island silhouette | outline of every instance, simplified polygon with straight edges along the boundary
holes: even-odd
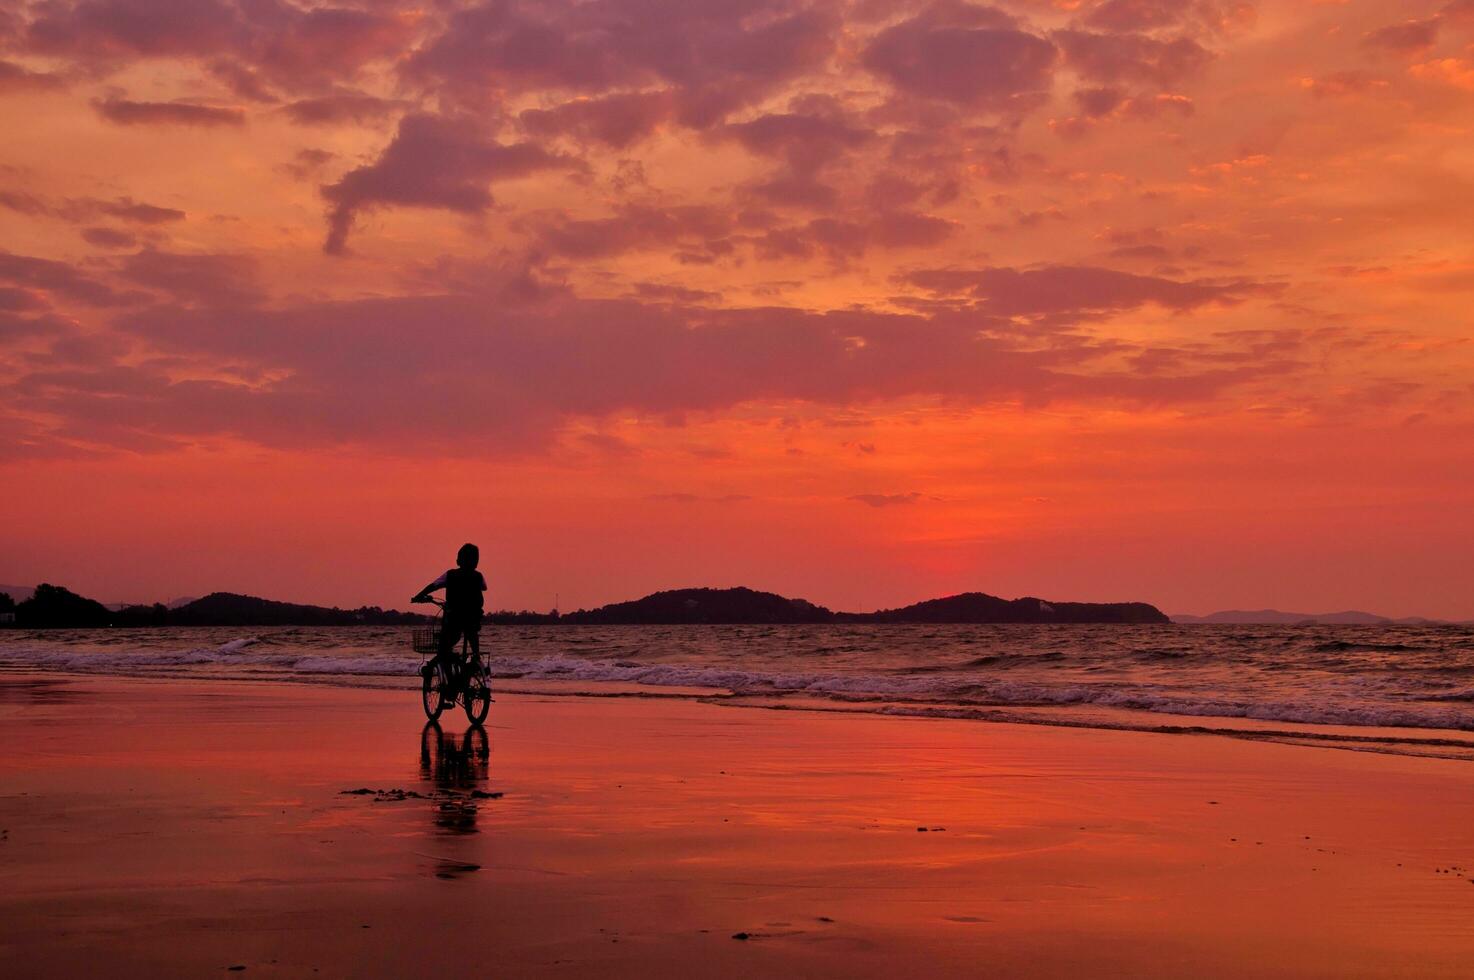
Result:
[[[1054,624],[1167,624],[1171,620],[1154,605],[1142,602],[1108,603],[1057,602],[1031,597],[1008,600],[980,592],[971,592],[868,613],[837,612],[802,599],[740,587],[728,588],[690,588],[662,591],[637,599],[564,614],[504,611],[488,613],[486,622],[504,625],[694,625],[747,624],[754,625],[863,623]],[[347,609],[284,602],[220,591],[173,607],[161,603],[113,608],[59,586],[43,583],[15,607],[15,627],[28,629],[175,626],[295,626],[402,625],[426,622],[430,617],[372,606]]]

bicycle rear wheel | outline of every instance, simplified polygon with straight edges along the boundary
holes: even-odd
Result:
[[[485,674],[478,665],[468,677],[463,696],[464,709],[470,723],[474,726],[480,726],[488,715],[491,698],[489,683]]]
[[[422,674],[422,706],[428,720],[435,721],[444,710],[445,704],[436,670],[424,670]]]

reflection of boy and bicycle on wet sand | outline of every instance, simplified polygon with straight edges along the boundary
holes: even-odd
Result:
[[[479,635],[487,586],[484,576],[477,570],[479,551],[475,545],[467,543],[461,547],[456,558],[456,567],[447,571],[416,594],[411,601],[432,603],[441,608],[433,625],[412,630],[413,650],[430,657],[420,667],[422,682],[422,705],[427,717],[433,721],[448,707],[461,703],[471,724],[479,727],[486,718],[491,700],[489,665],[480,654]],[[440,589],[446,591],[444,600],[436,599],[429,594]]]
[[[475,834],[478,801],[501,796],[477,788],[488,779],[490,747],[484,724],[491,701],[489,664],[481,655],[479,637],[487,583],[478,569],[479,549],[469,542],[459,549],[454,566],[414,595],[411,602],[436,604],[440,610],[432,624],[411,630],[412,648],[424,657],[419,670],[422,682],[422,705],[428,720],[421,734],[420,775],[434,789],[430,796],[436,805],[435,823],[443,834]],[[460,737],[442,732],[437,720],[443,711],[459,702],[472,726]],[[442,858],[436,874],[441,877],[455,877],[479,866]],[[444,599],[435,599],[431,593],[444,589]]]
[[[480,801],[498,799],[502,794],[483,789],[489,778],[490,743],[484,727],[474,726],[460,736],[442,731],[436,721],[428,721],[422,731],[420,750],[420,776],[433,790],[431,797],[435,804],[434,821],[441,834],[475,834]]]

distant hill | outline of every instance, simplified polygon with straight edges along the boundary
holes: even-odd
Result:
[[[740,587],[727,589],[695,588],[658,592],[640,599],[608,605],[592,610],[582,610],[561,617],[561,622],[579,624],[793,624],[834,622],[835,613],[806,601]]]
[[[504,611],[487,613],[487,623],[529,625],[556,624],[815,624],[838,623],[1080,624],[1161,624],[1170,620],[1154,606],[1144,603],[1085,603],[1049,601],[1033,597],[1009,600],[976,591],[870,613],[837,612],[801,599],[741,587],[731,588],[690,588],[657,592],[642,598],[563,615]],[[16,627],[297,626],[398,625],[426,622],[429,616],[371,607],[348,609],[291,603],[220,591],[178,604],[133,605],[114,610],[57,586],[37,586],[36,595],[16,607]]]
[[[1153,624],[1170,623],[1169,618],[1154,606],[1144,603],[1095,603],[1053,602],[1031,597],[1008,600],[982,593],[967,593],[949,597],[925,601],[898,609],[880,611],[861,618],[869,621],[893,623],[1100,624]]]
[[[161,603],[113,608],[59,587],[41,583],[27,599],[16,604],[14,627],[35,629],[171,626],[292,626],[395,625],[425,622],[430,618],[418,613],[406,613],[374,607],[345,609],[288,603],[229,593],[215,593],[172,608]]]
[[[981,593],[969,593],[873,613],[837,613],[803,600],[744,588],[717,589],[699,588],[659,592],[635,601],[619,603],[563,616],[560,622],[595,624],[673,624],[696,623],[731,624],[888,623],[1168,623],[1168,618],[1153,606],[1143,603],[1101,604],[1050,602],[1034,598],[1007,600]]]
[[[1391,618],[1361,611],[1347,611],[1327,613],[1302,613],[1267,609],[1254,611],[1238,610],[1222,611],[1203,616],[1172,614],[1171,619],[1174,623],[1189,624],[1266,625],[1445,625],[1449,622],[1418,617]]]
[[[231,626],[274,626],[393,625],[424,622],[427,617],[417,613],[404,613],[372,606],[346,610],[338,608],[296,604],[231,593],[217,592],[172,608],[159,605],[148,607],[128,607],[120,615],[156,616],[161,609],[166,625]]]
[[[15,621],[17,626],[23,628],[42,629],[62,627],[75,627],[84,628],[108,626],[113,614],[99,602],[76,594],[63,587],[43,583],[36,586],[30,596],[15,606]]]
[[[19,603],[30,598],[36,590],[36,586],[0,585],[0,594],[9,595],[14,602]],[[104,602],[104,606],[112,610],[124,608],[130,603]]]

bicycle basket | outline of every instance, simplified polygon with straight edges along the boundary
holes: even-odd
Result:
[[[434,654],[438,652],[441,630],[439,623],[430,625],[411,628],[411,643],[413,651],[423,654]]]

